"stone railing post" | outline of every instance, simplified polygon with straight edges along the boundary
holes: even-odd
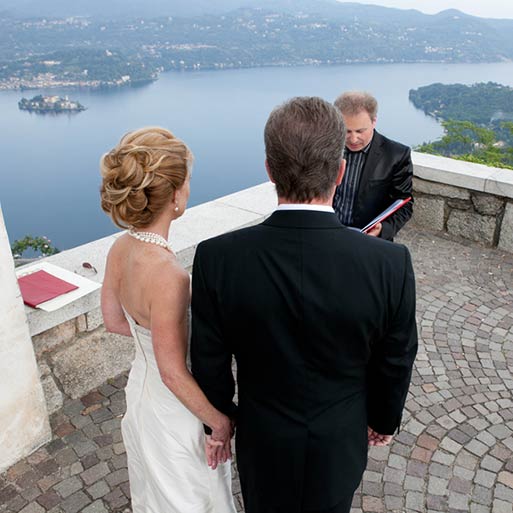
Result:
[[[13,260],[2,211],[0,206],[0,380],[0,472],[1,472],[51,439],[51,434],[45,400],[37,366],[27,320],[15,273]]]

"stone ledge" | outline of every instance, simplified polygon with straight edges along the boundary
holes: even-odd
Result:
[[[513,198],[513,170],[492,168],[490,169],[496,169],[496,171],[490,178],[487,182],[485,186],[485,192],[492,194],[509,198]]]
[[[443,198],[421,197],[416,197],[414,207],[412,221],[417,227],[437,231],[443,231],[445,227],[445,204]]]
[[[120,373],[129,369],[134,356],[135,346],[132,338],[112,334],[101,330],[78,338],[74,344],[58,350],[50,356],[50,360],[53,373],[60,383],[66,395],[74,399],[78,398]]]
[[[441,196],[453,199],[470,200],[470,193],[468,190],[441,183],[427,181],[417,177],[414,177],[413,182],[413,188],[415,193],[427,194],[433,196]]]
[[[432,182],[468,189],[475,191],[498,195],[508,198],[513,198],[513,170],[503,169],[432,155],[416,152],[412,152],[412,158],[414,166],[414,175],[419,178]]]
[[[170,241],[182,265],[187,269],[191,267],[197,244],[203,240],[230,231],[259,223],[275,209],[277,203],[275,190],[270,181],[256,186],[188,209],[183,216],[173,223],[170,232]],[[79,325],[79,331],[92,331],[102,324],[98,309],[100,305],[100,289],[54,312],[47,312],[25,307],[31,336],[35,336],[87,313],[85,327],[82,319]],[[123,232],[119,232],[109,236],[62,252],[46,259],[47,261],[98,282],[102,283],[105,270],[106,257],[112,244]],[[88,262],[96,268],[97,273],[83,268],[82,262]]]
[[[499,249],[511,252],[513,252],[513,203],[508,203],[506,206],[505,212],[503,220],[503,228],[502,228],[498,245]]]
[[[77,326],[74,319],[72,319],[47,330],[40,334],[32,337],[33,344],[36,358],[40,358],[45,353],[53,350],[57,347],[71,341],[75,338],[77,331]]]
[[[497,223],[496,218],[492,216],[484,216],[476,213],[454,210],[450,214],[447,223],[447,232],[451,235],[458,237],[462,237],[466,239],[492,246],[494,241],[494,236]]]

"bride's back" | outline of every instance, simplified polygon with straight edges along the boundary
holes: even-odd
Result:
[[[109,270],[114,273],[115,279],[118,285],[117,289],[120,302],[131,317],[140,325],[146,328],[151,329],[151,306],[154,301],[158,300],[159,284],[165,281],[175,282],[179,279],[188,276],[186,272],[177,261],[176,257],[168,251],[156,246],[136,240],[126,234],[118,239],[113,246],[109,258]]]

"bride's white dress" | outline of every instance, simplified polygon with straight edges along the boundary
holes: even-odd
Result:
[[[126,388],[127,411],[122,421],[122,433],[127,455],[133,513],[236,513],[231,492],[231,470],[229,461],[213,470],[208,467],[205,454],[203,425],[176,397],[162,382],[154,355],[150,331],[140,326],[125,312],[136,344],[136,352]]]

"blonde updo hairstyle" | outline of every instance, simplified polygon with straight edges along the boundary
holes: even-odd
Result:
[[[168,130],[157,127],[147,127],[126,134],[117,146],[101,158],[100,167],[103,180],[100,191],[101,195],[101,207],[112,219],[115,224],[123,229],[128,227],[143,228],[151,224],[171,201],[176,190],[184,184],[192,165],[193,155],[185,143],[178,139]]]

